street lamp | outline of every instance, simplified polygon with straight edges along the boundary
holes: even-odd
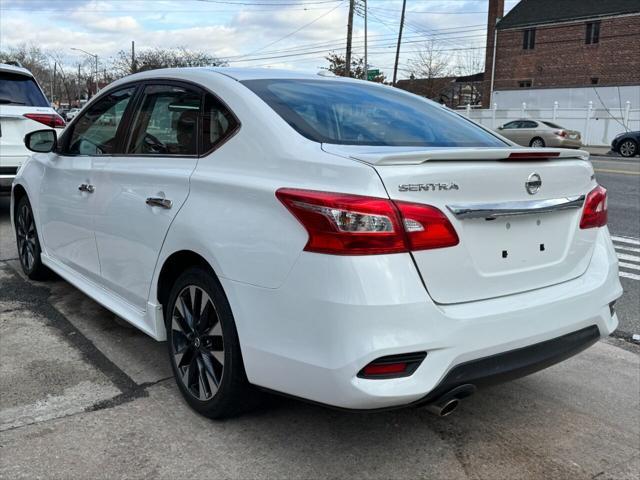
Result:
[[[95,79],[96,93],[97,95],[99,89],[98,78],[98,56],[97,54],[93,54],[84,50],[79,48],[71,47],[70,49],[72,50],[81,52],[89,56],[94,58],[95,62]]]

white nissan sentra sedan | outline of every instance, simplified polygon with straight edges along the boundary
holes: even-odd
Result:
[[[239,413],[255,398],[254,389],[261,388],[336,407],[369,410],[420,404],[443,416],[479,387],[531,373],[574,355],[616,329],[615,301],[622,295],[614,252],[607,227],[607,192],[597,183],[586,151],[523,148],[434,103],[394,88],[361,81],[282,71],[198,68],[150,71],[123,78],[98,94],[57,138],[54,129],[28,133],[24,142],[35,154],[21,167],[13,185],[11,210],[23,270],[31,279],[39,279],[50,269],[157,341],[167,340],[169,357],[179,388],[187,402],[201,414],[217,419]]]

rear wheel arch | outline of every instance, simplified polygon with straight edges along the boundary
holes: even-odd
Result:
[[[183,272],[192,267],[199,267],[211,274],[218,283],[220,283],[217,275],[210,263],[201,255],[191,250],[181,250],[173,253],[166,258],[163,264],[158,277],[156,293],[157,299],[162,306],[166,309],[171,290],[175,282]]]
[[[533,147],[536,141],[541,142],[542,147],[546,146],[546,143],[543,138],[539,136],[536,136],[532,138],[529,144],[530,147]]]

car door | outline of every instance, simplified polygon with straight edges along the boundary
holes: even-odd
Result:
[[[170,224],[186,199],[189,191],[189,178],[198,160],[198,125],[202,108],[203,92],[192,86],[176,82],[145,83],[139,94],[128,125],[129,134],[123,145],[125,153],[111,157],[100,173],[97,184],[95,227],[96,239],[101,265],[102,283],[134,307],[144,311],[157,258]]]
[[[517,143],[517,137],[518,127],[521,121],[512,121],[503,125],[499,133],[510,140]]]
[[[126,87],[109,93],[92,104],[65,132],[61,138],[59,151],[49,153],[45,165],[45,172],[41,183],[38,209],[40,225],[46,253],[53,259],[61,262],[88,278],[95,280],[100,279],[100,266],[94,231],[96,174],[105,164],[116,148],[119,128],[123,125],[121,121],[135,93],[135,87]],[[105,118],[114,119],[106,123]]]
[[[529,146],[533,138],[537,136],[537,132],[538,124],[534,121],[526,120],[521,122],[520,121],[520,126],[518,129],[518,139],[517,143],[524,146]]]

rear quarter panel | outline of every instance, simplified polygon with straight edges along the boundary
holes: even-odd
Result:
[[[190,180],[190,194],[171,227],[164,245],[156,272],[167,257],[176,251],[189,249],[206,258],[220,277],[267,288],[279,288],[306,244],[307,234],[304,228],[275,197],[276,190],[285,187],[352,193],[382,197],[388,197],[381,181],[372,167],[322,151],[320,144],[309,141],[298,134],[251,91],[239,83],[222,75],[213,80],[209,74],[201,82],[225,101],[241,122],[240,130],[224,144],[208,156],[201,158]]]

